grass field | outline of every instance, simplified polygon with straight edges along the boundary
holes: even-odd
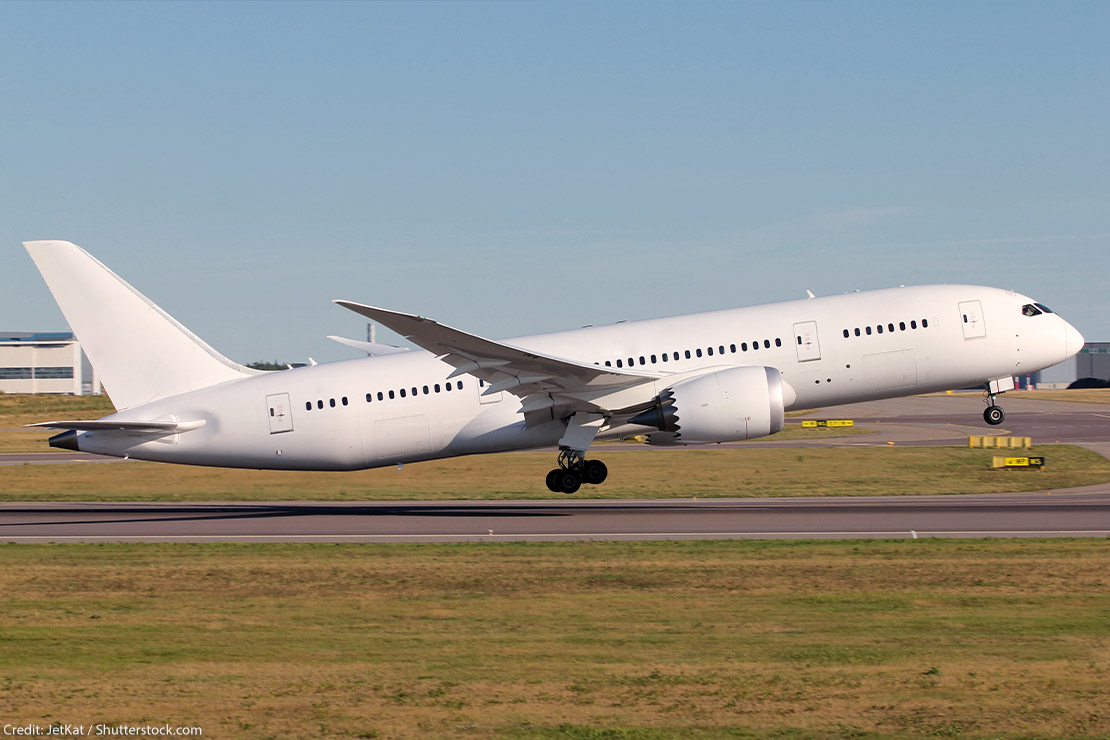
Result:
[[[916,541],[895,542],[710,542],[436,545],[88,545],[0,547],[0,718],[4,722],[200,724],[207,738],[644,738],[1106,738],[1110,734],[1110,550],[1102,540]]]
[[[924,493],[977,493],[1053,489],[1110,481],[1110,460],[1084,449],[1066,446],[1037,447],[1036,453],[1046,455],[1049,464],[1041,471],[991,470],[990,461],[997,451],[951,447],[905,448],[899,447],[744,449],[662,449],[633,444],[605,444],[594,453],[608,464],[611,476],[604,485],[587,489],[591,498],[655,497],[893,495]],[[0,501],[99,501],[336,500],[565,498],[547,491],[542,477],[554,464],[553,452],[537,452],[468,457],[408,465],[402,471],[392,468],[345,473],[312,473],[223,469],[138,462],[61,465],[25,465],[0,468]],[[96,417],[111,411],[106,397],[37,397],[0,395],[0,429],[13,429],[22,424],[53,417]],[[0,431],[0,452],[29,442],[20,435],[42,437],[30,443],[30,450],[45,450],[46,432]],[[784,434],[813,439],[866,430],[803,430],[793,422]]]
[[[736,497],[937,494],[1045,490],[1110,481],[1110,460],[1084,449],[1067,446],[1038,447],[1034,451],[1047,457],[1044,470],[992,470],[989,461],[998,451],[949,447],[906,447],[658,450],[639,446],[614,447],[597,454],[609,465],[610,479],[586,492],[590,498]],[[547,491],[541,478],[553,464],[552,453],[509,453],[493,456],[478,456],[408,465],[401,471],[391,468],[344,473],[235,470],[138,462],[60,465],[25,465],[0,468],[0,501],[120,501],[131,500],[162,501],[389,500],[567,498]]]
[[[1003,398],[1017,398],[1034,400],[1063,401],[1086,403],[1093,403],[1110,404],[1110,389],[1065,389],[1061,390],[1050,390],[1016,391],[1007,392]]]
[[[1009,391],[1000,397],[999,403],[1005,407],[1005,399],[1016,399],[1105,404],[1110,404],[1110,389],[1071,389],[1047,390],[1021,390]],[[936,393],[927,395],[934,397],[950,397],[957,398],[982,395],[981,391],[973,392],[969,391],[954,394]]]

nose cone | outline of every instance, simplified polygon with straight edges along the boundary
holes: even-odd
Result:
[[[1066,348],[1065,359],[1069,358],[1077,354],[1082,348],[1085,342],[1084,337],[1069,323],[1065,321],[1065,332]]]

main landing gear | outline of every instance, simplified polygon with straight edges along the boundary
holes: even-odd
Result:
[[[583,451],[574,450],[566,448],[560,448],[558,459],[559,467],[549,472],[546,478],[547,487],[553,492],[559,492],[570,494],[577,492],[583,483],[596,485],[602,483],[607,478],[607,466],[599,460],[586,460]]]
[[[988,407],[984,410],[983,417],[987,424],[994,426],[1000,425],[1005,420],[1005,413],[1003,409],[996,404],[996,394],[988,391],[987,398]]]

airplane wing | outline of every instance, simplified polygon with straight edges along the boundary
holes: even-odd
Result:
[[[337,299],[337,304],[388,327],[456,368],[448,378],[470,373],[489,384],[482,394],[488,395],[504,391],[531,402],[524,405],[525,413],[532,407],[552,407],[551,397],[568,402],[567,394],[589,395],[594,392],[613,391],[650,382],[664,376],[654,373],[618,369],[544,354],[488,339],[446,326],[428,318]],[[569,401],[569,410],[599,410],[595,404]],[[548,397],[545,402],[536,396]]]
[[[371,356],[379,356],[389,354],[393,354],[410,351],[409,348],[372,342],[351,339],[332,335],[328,335],[327,338],[344,345],[364,352]]]

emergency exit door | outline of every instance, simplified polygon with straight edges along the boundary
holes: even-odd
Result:
[[[799,362],[813,361],[822,359],[818,339],[816,321],[809,321],[794,324],[795,341]]]
[[[293,424],[288,394],[274,394],[266,397],[266,402],[270,433],[273,434],[293,431]]]

